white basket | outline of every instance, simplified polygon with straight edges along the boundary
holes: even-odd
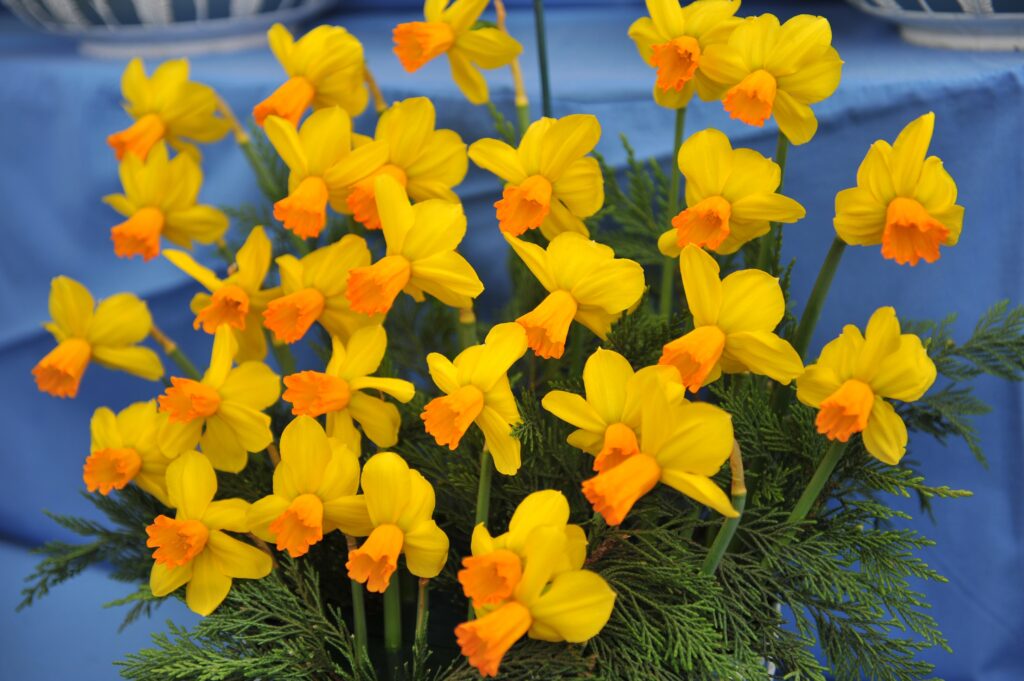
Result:
[[[940,6],[929,4],[929,0],[846,0],[851,4],[865,12],[898,24],[904,39],[908,42],[927,46],[969,50],[1011,51],[1024,49],[1024,12],[1007,12],[997,10],[992,0],[956,0],[956,4],[944,3]]]

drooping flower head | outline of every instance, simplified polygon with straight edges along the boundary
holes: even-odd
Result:
[[[230,121],[218,115],[219,100],[212,88],[189,80],[189,62],[184,59],[167,61],[158,66],[151,77],[147,77],[142,61],[136,58],[129,62],[122,76],[121,87],[125,110],[136,121],[128,129],[109,135],[106,142],[114,149],[118,161],[130,154],[144,160],[153,147],[163,139],[174,148],[194,157],[199,153],[190,142],[211,143],[220,139],[231,129]]]
[[[817,431],[831,440],[847,442],[853,434],[862,433],[865,447],[870,454],[886,464],[896,465],[904,455],[909,437],[905,424],[888,399],[910,402],[920,399],[936,380],[936,367],[918,337],[912,334],[901,334],[900,324],[892,307],[881,307],[873,314],[863,335],[853,324],[845,326],[841,335],[824,347],[816,363],[809,366],[797,380],[797,396],[800,401],[819,410],[816,420]]]
[[[292,415],[318,417],[327,414],[328,433],[345,437],[354,433],[354,422],[358,423],[369,439],[381,448],[395,445],[401,421],[399,412],[395,405],[378,397],[376,393],[384,393],[403,403],[412,399],[415,393],[415,385],[403,379],[373,376],[383,360],[387,347],[387,336],[383,326],[373,325],[355,331],[347,343],[335,337],[332,343],[332,355],[324,372],[304,371],[284,377],[285,390],[282,399],[292,404]]]
[[[124,193],[107,195],[102,200],[127,219],[110,230],[116,256],[124,258],[140,256],[147,261],[159,255],[161,237],[179,246],[191,249],[193,240],[205,244],[213,243],[223,236],[229,225],[228,217],[221,211],[211,206],[196,203],[203,179],[203,175],[198,163],[188,155],[180,154],[169,160],[165,144],[158,144],[144,160],[132,154],[124,157],[120,163],[119,172]]]
[[[209,367],[200,381],[172,376],[170,385],[158,399],[160,411],[166,416],[159,431],[160,446],[166,454],[170,455],[194,449],[198,444],[216,469],[234,473],[241,471],[248,464],[247,452],[261,452],[273,441],[269,416],[262,411],[275,403],[280,393],[280,379],[266,364],[256,361],[248,361],[232,367],[238,347],[230,327],[226,324],[219,326],[215,334]]]
[[[469,155],[475,164],[494,174],[506,182],[502,199],[494,204],[500,229],[511,236],[518,236],[530,229],[539,228],[549,241],[562,232],[576,232],[586,236],[590,233],[582,220],[598,212],[604,202],[604,186],[602,173],[597,160],[590,156],[600,137],[601,129],[596,117],[588,114],[573,114],[560,119],[542,118],[529,126],[517,149],[498,139],[481,139],[470,146]]]
[[[162,597],[187,584],[185,601],[190,609],[204,617],[216,609],[228,594],[233,578],[258,579],[268,575],[273,565],[271,557],[262,551],[227,534],[231,532],[245,533],[250,530],[247,520],[249,502],[236,498],[213,501],[217,488],[217,479],[209,460],[197,452],[191,451],[183,454],[169,465],[167,471],[167,489],[171,506],[177,510],[174,517],[159,515],[147,529],[147,547],[152,548],[154,561],[150,577],[150,587],[154,597]]]
[[[286,119],[295,128],[310,105],[316,110],[338,106],[353,117],[358,116],[365,108],[370,97],[365,82],[365,68],[363,48],[360,42],[343,27],[323,25],[316,27],[297,41],[282,24],[274,24],[267,32],[269,46],[289,78],[268,97],[254,107],[253,114],[257,124],[262,126],[270,115]]]
[[[770,117],[774,117],[781,131],[792,144],[799,145],[808,142],[816,133],[818,122],[810,106],[829,97],[838,86],[843,62],[831,44],[831,27],[825,18],[799,14],[781,25],[773,14],[745,18],[733,31],[727,42],[709,46],[704,53],[701,62],[702,72],[712,82],[714,98],[722,98],[725,109],[731,117],[760,128]]]
[[[294,558],[304,555],[329,532],[337,530],[352,536],[365,536],[373,530],[364,497],[357,494],[359,479],[359,455],[337,439],[328,438],[320,424],[309,416],[299,416],[284,429],[280,443],[280,462],[275,469],[273,480],[273,493],[255,502],[249,509],[247,519],[252,532],[261,539],[276,544],[278,550],[287,552]]]
[[[370,458],[362,470],[361,483],[372,531],[360,547],[349,552],[346,567],[350,578],[366,585],[370,592],[384,593],[396,568],[399,555],[404,553],[408,571],[419,578],[432,578],[438,575],[446,561],[449,545],[448,538],[432,518],[435,502],[433,486],[417,471],[412,470],[400,456],[392,452],[381,452]]]
[[[517,323],[504,323],[492,327],[483,344],[468,347],[451,361],[437,353],[430,353],[426,359],[433,382],[446,394],[429,401],[421,415],[426,430],[440,446],[456,449],[468,429],[475,423],[483,432],[486,446],[498,471],[505,475],[515,475],[521,464],[520,443],[511,433],[513,426],[519,423],[520,416],[507,374],[510,368],[526,351],[526,333]]]
[[[483,285],[470,263],[456,251],[466,232],[466,219],[461,204],[435,199],[425,201],[412,205],[402,186],[391,175],[383,174],[376,179],[375,197],[386,246],[385,256],[372,265],[354,268],[349,274],[346,294],[353,310],[367,315],[382,314],[389,310],[400,292],[404,291],[420,302],[427,293],[445,304],[460,309],[471,308],[472,300],[482,293]]]
[[[613,323],[627,310],[639,301],[644,291],[645,282],[643,268],[632,260],[616,258],[613,249],[573,232],[566,232],[555,237],[545,249],[506,234],[505,238],[549,294],[536,308],[516,319],[527,331],[528,345],[539,357],[562,357],[570,325],[574,319],[604,340]]]
[[[510,64],[522,50],[522,46],[507,34],[494,27],[473,28],[490,0],[455,0],[449,4],[449,0],[424,0],[424,21],[408,22],[397,25],[393,31],[394,51],[405,70],[411,74],[433,59],[443,54],[447,55],[455,83],[471,103],[478,105],[487,103],[489,99],[487,83],[480,69],[493,69]]]
[[[265,130],[270,141],[289,170],[288,196],[274,203],[274,217],[300,238],[317,237],[326,225],[328,204],[337,212],[347,212],[348,187],[379,170],[387,158],[388,144],[381,142],[369,142],[356,149],[352,148],[351,118],[340,107],[329,107],[316,112],[307,119],[298,130],[285,119],[275,116],[268,117],[265,122]]]
[[[669,108],[686,107],[696,90],[704,100],[714,99],[714,88],[701,68],[703,51],[713,44],[726,42],[739,21],[734,15],[740,6],[739,0],[698,0],[681,7],[679,0],[646,0],[649,17],[638,18],[629,28],[629,35],[646,63],[658,71],[654,89],[654,99],[659,105]]]
[[[91,361],[153,381],[163,377],[163,366],[154,350],[137,345],[148,336],[152,328],[152,319],[145,303],[131,293],[120,293],[101,301],[97,306],[88,290],[80,283],[63,275],[52,280],[49,298],[49,310],[52,321],[44,325],[59,344],[34,366],[32,373],[40,391],[63,398],[76,396],[83,374]]]
[[[116,414],[108,408],[102,407],[95,411],[91,420],[91,441],[90,452],[83,467],[83,480],[89,492],[97,492],[106,496],[113,490],[121,490],[132,482],[164,504],[170,506],[165,477],[170,460],[160,449],[157,442],[159,422],[155,400],[147,402],[134,403]]]
[[[904,264],[916,265],[922,259],[931,264],[940,258],[940,246],[954,246],[959,239],[962,228],[964,207],[957,205],[957,186],[938,157],[927,155],[934,127],[934,113],[928,113],[916,119],[906,126],[892,145],[880,139],[872,145],[858,170],[856,187],[843,190],[836,195],[834,226],[840,238],[850,245],[881,245],[883,257]]]
[[[779,165],[752,149],[733,149],[727,137],[718,130],[708,129],[692,135],[680,148],[677,161],[686,183],[686,207],[672,219],[672,227],[659,238],[658,247],[665,256],[676,257],[687,244],[694,244],[722,254],[734,253],[747,242],[768,233],[771,222],[792,223],[805,217],[805,209],[793,199],[777,193],[782,177]]]

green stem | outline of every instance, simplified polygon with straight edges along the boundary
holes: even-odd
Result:
[[[355,580],[350,580],[351,584],[354,630],[357,652],[368,660],[368,643],[367,624],[365,608],[364,586]],[[346,536],[350,552],[356,548],[356,543],[354,538]]]
[[[417,649],[422,649],[426,647],[427,643],[427,629],[429,606],[429,579],[419,578],[416,616],[415,645]]]
[[[490,454],[485,446],[481,449],[480,462],[480,473],[478,487],[476,506],[475,521],[474,526],[481,523],[487,524],[489,513],[492,480],[494,468]]]
[[[670,159],[670,178],[669,191],[667,199],[667,221],[671,222],[677,213],[679,198],[681,173],[677,159],[679,148],[681,147],[685,128],[686,108],[682,107],[676,110],[673,149]],[[659,312],[662,317],[669,318],[671,314],[674,294],[674,284],[678,268],[675,259],[667,257],[663,260],[659,304]]]
[[[805,355],[835,274],[845,249],[846,244],[837,236],[833,241],[820,270],[817,277],[794,336],[793,346],[801,357]]]
[[[745,506],[747,495],[744,478],[744,472],[742,458],[738,444],[734,443],[733,451],[730,457],[730,466],[732,474],[731,495],[732,506],[740,514],[734,518],[726,518],[718,532],[702,566],[702,574],[709,576],[714,574],[724,555],[727,551],[742,517]]]
[[[543,0],[534,0],[533,4],[534,8],[535,25],[542,97],[542,112],[545,117],[551,117],[552,113],[546,35],[544,16]]]
[[[772,222],[768,233],[761,238],[757,264],[757,268],[769,272],[774,259],[781,251],[781,223]],[[780,183],[775,192],[782,192],[784,185],[788,153],[790,144],[788,139],[780,130],[778,134],[775,161],[780,166]]]
[[[195,366],[185,354],[180,349],[176,343],[167,336],[159,329],[155,325],[151,326],[150,334],[167,356],[179,366],[188,378],[195,380],[200,380],[201,376]]]
[[[240,140],[239,145],[253,170],[256,176],[259,187],[264,194],[271,202],[275,202],[281,198],[280,193],[280,189],[277,184],[272,175],[263,162],[247,137],[244,141]]]
[[[399,678],[401,667],[400,655],[402,642],[401,627],[401,607],[400,580],[398,574],[393,574],[383,597],[384,621],[384,645],[388,660],[388,666],[393,678]]]
[[[522,104],[516,104],[516,109],[518,121],[518,129],[519,137],[522,138],[531,123],[528,103]]]
[[[463,350],[478,343],[476,323],[476,318],[472,308],[458,310],[458,337],[460,346]]]
[[[824,486],[827,482],[846,449],[846,443],[833,441],[830,447],[816,469],[811,479],[788,518],[788,522],[795,523],[805,519],[811,508],[818,498]]]

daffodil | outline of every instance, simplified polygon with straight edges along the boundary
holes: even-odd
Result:
[[[365,82],[365,66],[363,48],[360,42],[342,27],[323,25],[317,27],[296,41],[288,30],[281,24],[274,24],[267,32],[269,46],[289,78],[268,97],[254,107],[253,115],[258,125],[263,125],[269,116],[277,116],[286,120],[295,128],[310,105],[316,110],[338,106],[354,117],[359,115],[367,106],[369,95]]]
[[[379,169],[387,161],[388,145],[383,142],[369,142],[356,149],[352,148],[351,118],[340,107],[329,107],[316,112],[305,121],[299,130],[285,119],[275,116],[268,117],[265,122],[265,130],[270,141],[289,170],[288,195],[274,204],[274,217],[301,238],[317,237],[326,225],[328,204],[339,213],[347,210],[348,187]]]
[[[500,229],[508,235],[518,236],[530,229],[539,228],[548,240],[564,232],[589,233],[583,219],[595,214],[604,204],[603,176],[597,160],[589,155],[600,139],[601,129],[597,117],[586,114],[574,114],[559,119],[543,118],[530,125],[516,149],[498,139],[481,139],[469,147],[469,156],[475,164],[496,175],[506,183],[502,198],[494,204]]]
[[[163,377],[163,365],[154,351],[138,344],[148,336],[152,327],[152,319],[145,303],[132,294],[120,293],[101,301],[97,306],[88,290],[80,283],[63,275],[52,280],[49,298],[49,311],[52,321],[44,325],[59,344],[39,361],[32,370],[38,389],[56,397],[76,397],[83,374],[91,361],[154,381]]]
[[[167,61],[158,66],[151,77],[147,77],[142,61],[136,58],[129,62],[122,76],[121,86],[125,109],[135,122],[128,129],[109,135],[107,141],[120,161],[129,154],[144,160],[153,147],[164,139],[174,148],[194,157],[199,154],[191,142],[210,143],[219,140],[230,130],[231,123],[219,114],[219,98],[212,88],[189,80],[189,62],[184,59]]]
[[[110,229],[116,255],[123,258],[139,256],[148,261],[160,254],[160,237],[184,248],[191,248],[193,240],[209,245],[223,236],[229,225],[228,217],[221,211],[211,206],[196,203],[203,178],[202,172],[197,162],[189,156],[180,154],[170,161],[164,144],[158,144],[144,160],[134,155],[127,155],[120,163],[119,172],[124,193],[105,196],[103,200],[115,210],[128,219]]]
[[[166,454],[170,455],[194,449],[197,443],[216,469],[228,472],[240,472],[247,464],[247,452],[262,452],[273,440],[269,416],[262,411],[276,402],[280,392],[280,378],[263,362],[249,361],[233,367],[237,346],[231,328],[226,324],[219,327],[215,333],[209,368],[200,381],[177,377],[171,377],[171,384],[158,399],[160,411],[166,415],[159,432],[160,445]]]
[[[280,296],[280,288],[261,289],[269,269],[273,248],[262,227],[253,228],[242,247],[237,251],[235,268],[225,279],[221,279],[211,270],[199,264],[187,253],[174,250],[163,251],[166,258],[205,287],[210,293],[196,293],[191,302],[191,308],[196,316],[192,327],[213,334],[220,325],[226,324],[232,328],[238,347],[237,361],[261,360],[265,357],[267,348],[262,323],[262,313],[270,299]]]
[[[388,312],[400,292],[404,291],[418,301],[423,301],[425,292],[452,307],[463,309],[471,307],[473,299],[482,293],[483,285],[473,268],[456,250],[466,233],[466,219],[461,204],[435,199],[411,205],[403,187],[391,175],[383,174],[376,179],[375,196],[386,246],[385,256],[372,265],[353,268],[349,274],[346,294],[353,310],[368,315]]]
[[[570,325],[574,320],[585,326],[602,339],[606,337],[612,325],[624,311],[635,305],[643,294],[645,283],[642,266],[632,260],[616,258],[613,249],[573,232],[566,232],[555,237],[545,249],[506,234],[505,238],[549,294],[536,308],[515,320],[527,331],[528,345],[539,357],[562,357]]]
[[[465,178],[468,164],[465,145],[459,135],[451,130],[435,129],[435,109],[433,103],[425,97],[417,97],[393,103],[379,118],[374,140],[388,144],[387,162],[372,174],[352,185],[347,191],[346,206],[356,220],[372,231],[381,228],[375,197],[376,178],[383,174],[388,174],[399,182],[412,200],[442,199],[454,203],[460,200],[451,189]]]
[[[702,69],[702,53],[711,45],[725,42],[740,20],[734,17],[740,6],[739,0],[699,0],[680,7],[680,0],[646,0],[649,17],[638,18],[629,28],[629,37],[634,41],[642,59],[657,71],[653,97],[659,105],[669,108],[682,108],[688,104],[696,90],[704,100],[714,99],[713,87]]]
[[[147,528],[147,547],[152,548],[154,561],[150,577],[150,588],[154,597],[162,597],[187,584],[185,601],[190,609],[203,616],[209,615],[223,602],[235,578],[259,579],[269,574],[273,564],[268,554],[227,534],[227,532],[249,532],[247,517],[249,502],[236,498],[213,501],[217,488],[217,479],[208,459],[197,452],[185,452],[169,465],[167,471],[167,486],[169,499],[176,512],[174,519],[161,514]]]
[[[383,326],[375,325],[355,331],[347,343],[337,338],[332,338],[332,355],[324,372],[304,371],[284,377],[285,390],[282,399],[292,404],[292,415],[315,417],[327,414],[328,432],[332,434],[352,433],[354,420],[371,440],[379,447],[392,447],[396,442],[401,420],[396,406],[374,395],[378,392],[384,393],[403,403],[412,399],[415,393],[415,385],[403,379],[373,376],[383,360],[387,347],[387,336]]]
[[[252,532],[259,538],[276,544],[278,550],[287,551],[292,558],[305,555],[311,546],[321,541],[324,535],[336,529],[348,535],[365,536],[373,530],[364,497],[357,494],[359,479],[359,455],[337,440],[329,439],[318,422],[307,416],[299,416],[284,429],[280,442],[280,462],[275,469],[273,479],[273,493],[255,502],[248,511],[247,520]]]
[[[394,51],[405,70],[411,74],[428,62],[442,54],[447,54],[454,82],[470,102],[479,105],[489,102],[488,86],[479,69],[494,69],[510,64],[522,50],[522,45],[498,28],[490,27],[473,28],[490,0],[455,0],[449,4],[449,0],[426,0],[424,4],[424,21],[408,22],[397,25],[393,31]]]
[[[101,407],[94,412],[91,421],[91,442],[90,451],[83,468],[83,480],[89,492],[97,492],[106,496],[113,490],[121,490],[132,482],[167,506],[170,505],[165,478],[167,468],[170,460],[159,448],[157,438],[159,423],[155,401],[133,403],[116,414],[107,407]]]
[[[910,402],[920,399],[936,380],[936,368],[918,337],[912,334],[901,334],[900,324],[892,307],[881,307],[873,314],[863,335],[854,325],[845,326],[841,335],[824,347],[816,363],[809,366],[797,380],[797,396],[800,401],[819,410],[816,419],[817,431],[831,440],[846,442],[856,433],[862,433],[865,447],[870,454],[886,464],[896,465],[905,453],[908,437],[906,425],[888,399]]]
[[[440,572],[447,558],[449,539],[432,518],[435,502],[434,489],[419,472],[411,469],[400,456],[392,452],[377,453],[367,461],[362,472],[361,483],[372,531],[360,547],[349,552],[346,567],[350,578],[366,585],[370,592],[384,593],[396,568],[399,555],[404,553],[408,571],[419,578],[433,578]]]
[[[349,273],[352,269],[369,265],[371,256],[365,241],[356,235],[347,235],[339,241],[311,252],[300,260],[289,254],[280,256],[275,260],[280,271],[282,296],[271,300],[262,314],[264,326],[272,331],[278,342],[293,343],[301,339],[315,322],[319,322],[331,335],[346,340],[359,328],[380,323],[380,317],[369,317],[351,310],[346,294]]]
[[[805,208],[793,199],[777,193],[782,177],[780,166],[752,149],[733,149],[727,137],[718,130],[708,129],[692,135],[680,148],[677,161],[686,183],[686,208],[672,219],[672,227],[659,238],[658,247],[665,256],[676,257],[687,244],[694,244],[722,254],[734,253],[747,242],[768,233],[771,222],[792,223],[805,217]]]
[[[832,36],[831,28],[826,18],[800,14],[781,24],[773,14],[745,18],[733,31],[727,42],[709,46],[701,58],[701,71],[713,84],[713,96],[722,98],[724,107],[731,117],[760,128],[773,115],[780,130],[792,144],[799,145],[808,142],[816,133],[818,122],[810,106],[829,97],[838,86],[843,62],[831,44]]]
[[[515,475],[521,464],[520,443],[511,433],[512,427],[521,420],[507,374],[510,368],[526,351],[526,334],[517,323],[505,323],[493,326],[482,344],[469,347],[456,356],[453,362],[438,353],[430,353],[426,359],[433,382],[446,394],[429,401],[421,415],[427,432],[434,437],[438,445],[456,449],[468,429],[475,423],[483,432],[486,446],[498,471],[506,475]]]
[[[962,228],[964,207],[957,205],[957,186],[938,157],[927,155],[934,127],[934,113],[928,113],[916,119],[906,126],[891,146],[883,140],[875,141],[858,169],[857,186],[839,192],[836,197],[835,230],[844,242],[854,245],[881,245],[882,256],[902,264],[916,265],[921,259],[931,264],[940,258],[940,246],[954,246],[959,239]]]

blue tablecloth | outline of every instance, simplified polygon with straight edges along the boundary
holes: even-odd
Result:
[[[195,286],[168,263],[117,260],[107,234],[116,217],[98,198],[117,189],[116,165],[103,139],[126,122],[118,107],[120,63],[82,59],[68,43],[27,33],[8,16],[0,16],[0,324],[0,378],[6,394],[0,416],[2,476],[0,483],[0,537],[25,547],[62,534],[39,512],[88,513],[88,506],[78,495],[91,411],[102,403],[117,407],[154,395],[154,385],[123,375],[91,368],[77,400],[65,403],[36,392],[29,371],[52,344],[42,330],[49,279],[60,272],[82,280],[99,296],[132,289],[150,300],[156,320],[197,359],[206,355],[210,339],[192,331],[186,304]],[[801,306],[830,240],[833,194],[853,183],[857,164],[874,138],[892,139],[906,122],[930,109],[939,116],[933,148],[957,180],[966,214],[963,239],[935,265],[904,269],[880,258],[876,249],[849,249],[819,327],[818,346],[847,322],[862,324],[877,305],[894,304],[902,316],[939,318],[954,310],[963,316],[955,329],[965,335],[982,308],[1001,298],[1023,299],[1024,201],[1024,56],[937,51],[903,45],[894,30],[838,3],[750,2],[744,13],[815,11],[832,19],[836,46],[846,63],[842,84],[834,97],[816,108],[822,126],[814,143],[791,150],[787,192],[807,206],[807,219],[787,229],[786,254],[802,258],[794,279],[796,304]],[[951,579],[950,584],[925,587],[956,654],[927,651],[943,677],[955,681],[1018,681],[1024,677],[1024,592],[1017,584],[1022,571],[1024,510],[1014,503],[1024,467],[1021,389],[983,381],[980,394],[997,408],[979,422],[992,467],[984,471],[963,447],[945,449],[927,441],[915,445],[914,454],[930,481],[975,490],[975,498],[936,505],[937,526],[917,521],[940,545],[924,557]],[[605,131],[599,149],[614,164],[624,161],[617,135],[626,132],[640,155],[668,159],[673,115],[650,104],[651,72],[641,63],[624,31],[642,10],[637,7],[552,8],[548,15],[556,115],[585,111],[599,116]],[[390,51],[390,27],[416,16],[414,9],[385,14],[359,13],[334,17],[364,41],[369,62],[389,99],[425,94],[437,102],[439,125],[456,129],[469,141],[492,135],[489,114],[466,103],[451,84],[443,59],[414,75],[405,74]],[[266,50],[193,59],[194,77],[217,88],[238,112],[245,113],[281,80],[280,69]],[[492,261],[505,262],[491,207],[499,188],[491,176],[473,170],[460,190],[471,219],[465,250],[489,286],[484,303],[502,298],[508,284]],[[46,617],[10,615],[7,595],[0,599],[4,659],[34,660],[36,676],[25,670],[17,678],[61,678],[51,656],[38,652],[54,644],[44,633]],[[258,198],[250,172],[241,154],[227,141],[206,150],[204,200],[229,206]],[[715,124],[738,143],[772,153],[774,133],[732,126],[717,104],[695,104],[687,120],[691,132]],[[538,101],[530,12],[519,10],[510,15],[510,28],[526,45],[523,64],[535,105]],[[105,619],[81,625],[83,640],[115,657],[124,651]],[[509,112],[512,89],[505,70],[491,73],[493,98]],[[80,658],[79,678],[109,678],[108,666],[91,667],[94,656]],[[2,581],[5,594],[18,587],[8,568]],[[14,640],[6,632],[16,627],[37,632]],[[358,123],[365,131],[373,127],[371,112]],[[13,562],[26,573],[28,561]],[[63,655],[79,655],[76,645]]]

